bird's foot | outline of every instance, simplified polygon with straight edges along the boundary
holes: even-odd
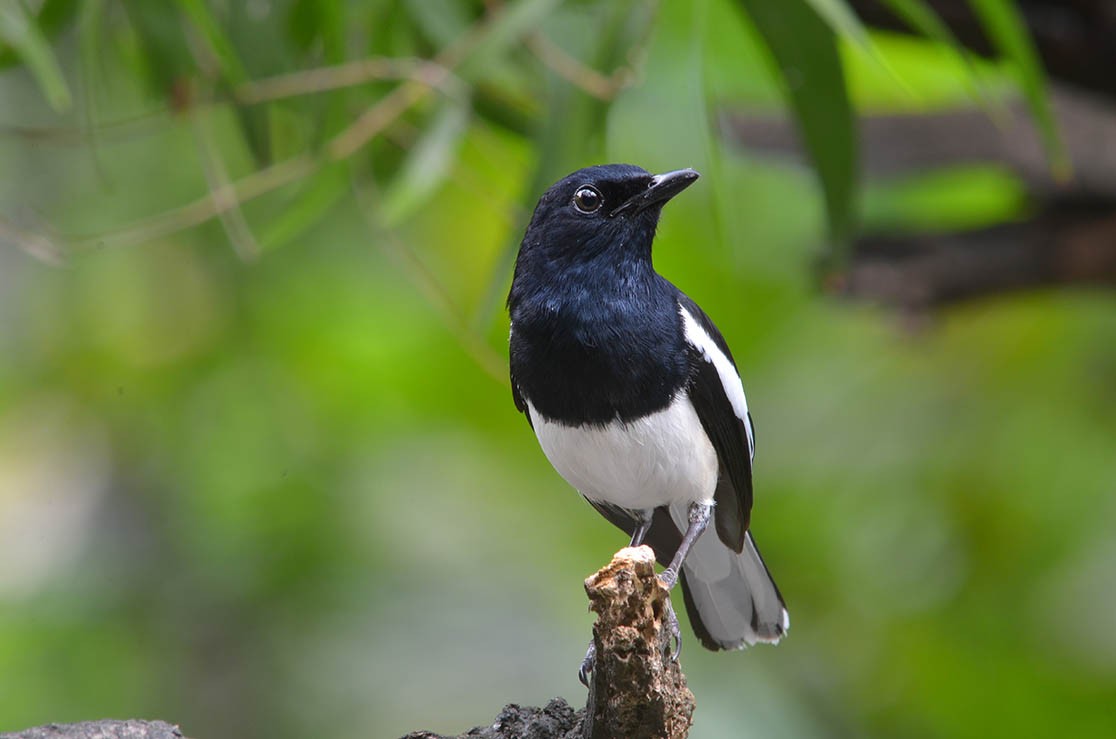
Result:
[[[664,626],[668,629],[670,637],[667,642],[666,650],[671,653],[672,661],[677,662],[681,649],[681,632],[677,617],[668,596],[665,602],[666,608],[664,615]],[[678,578],[678,572],[672,567],[667,567],[659,575],[659,579],[664,588],[669,592],[676,585]],[[672,640],[674,645],[674,649],[670,649]]]
[[[682,648],[681,632],[678,620],[672,605],[668,598],[665,602],[666,607],[664,615],[665,627],[669,633],[669,637],[666,644],[666,651],[670,653],[672,662],[677,662]]]
[[[667,567],[658,576],[661,583],[668,592],[673,589],[678,579],[678,573],[669,567]]]
[[[663,624],[669,635],[664,648],[664,656],[669,654],[671,661],[677,662],[682,648],[681,630],[676,614],[668,596],[665,602],[665,610],[663,616]],[[596,649],[595,642],[591,640],[578,672],[579,681],[588,688],[590,676],[594,669],[596,656]],[[668,566],[658,577],[662,585],[668,592],[672,590],[678,579],[678,571]]]
[[[677,617],[669,599],[666,602],[666,609],[664,615],[664,625],[670,634],[665,647],[665,654],[669,654],[671,661],[678,662],[682,647],[681,631]],[[595,641],[590,640],[586,654],[579,668],[578,675],[579,680],[587,689],[589,686],[589,678],[595,667],[596,651]]]
[[[592,639],[589,643],[588,649],[579,669],[578,676],[579,680],[585,687],[589,688],[589,677],[594,668],[596,653],[595,643]]]

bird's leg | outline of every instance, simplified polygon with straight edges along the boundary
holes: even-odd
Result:
[[[637,547],[641,545],[652,524],[653,513],[653,509],[647,509],[638,512],[639,517],[636,521],[636,525],[630,543],[630,547]]]
[[[677,551],[670,563],[659,576],[667,591],[671,590],[677,582],[683,563],[694,543],[707,527],[711,517],[712,504],[695,502],[690,505],[688,513],[689,524]],[[676,662],[681,652],[681,632],[675,612],[668,598],[665,615],[666,627],[669,631],[675,645],[671,659]]]
[[[637,547],[641,545],[652,523],[654,509],[646,509],[633,512],[637,518],[630,544],[631,547]],[[596,653],[595,641],[590,640],[586,655],[582,662],[578,674],[579,680],[584,686],[589,687],[589,676],[594,668]],[[677,631],[677,622],[675,618],[675,631]]]
[[[667,590],[671,590],[676,583],[683,562],[693,544],[705,529],[711,518],[712,504],[692,503],[688,511],[689,524],[681,543],[670,564],[659,576]],[[672,660],[677,661],[681,651],[681,632],[677,616],[668,598],[664,615],[665,625],[673,641]],[[641,517],[637,519],[630,546],[640,546],[650,528],[653,517],[653,508],[638,512]],[[589,687],[589,676],[594,668],[596,653],[595,643],[591,640],[577,676],[584,686]]]
[[[665,587],[669,590],[673,588],[677,581],[683,563],[694,543],[706,528],[711,518],[712,503],[690,503],[688,514],[689,524],[677,551],[670,563],[659,576]]]

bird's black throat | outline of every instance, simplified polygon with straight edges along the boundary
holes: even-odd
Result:
[[[549,270],[518,270],[509,301],[512,324],[510,356],[511,370],[519,392],[547,419],[572,426],[634,420],[666,407],[688,379],[689,365],[684,350],[681,320],[674,288],[653,270],[649,256],[617,259],[612,254],[565,266],[560,274],[548,274]]]

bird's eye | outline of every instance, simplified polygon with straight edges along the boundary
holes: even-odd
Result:
[[[603,201],[601,194],[595,188],[588,186],[583,186],[575,193],[573,201],[576,208],[583,213],[592,213],[599,209]]]

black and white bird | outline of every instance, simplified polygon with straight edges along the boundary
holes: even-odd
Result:
[[[540,198],[519,250],[509,297],[511,382],[515,405],[527,418],[548,460],[604,517],[630,535],[632,546],[648,543],[665,569],[660,576],[668,588],[680,580],[691,624],[700,642],[711,650],[734,649],[760,642],[776,643],[789,629],[788,610],[749,533],[755,436],[744,392],[731,352],[717,328],[696,303],[653,269],[652,244],[663,204],[698,179],[698,173],[688,168],[654,176],[638,166],[614,164],[584,168],[556,183]],[[594,660],[591,649],[581,672],[583,681]],[[671,627],[678,639],[677,622],[670,613]]]

